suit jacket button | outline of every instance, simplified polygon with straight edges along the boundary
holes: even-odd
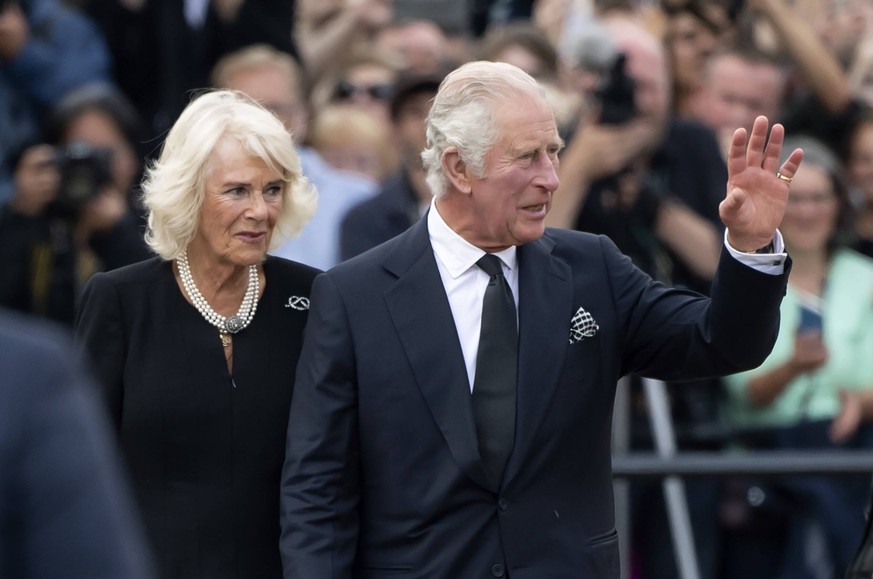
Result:
[[[503,565],[499,564],[494,564],[491,569],[491,572],[494,577],[504,577],[505,573],[505,569]]]
[[[504,499],[499,499],[498,504],[498,508],[502,511],[503,511],[507,510],[508,506],[508,502]]]

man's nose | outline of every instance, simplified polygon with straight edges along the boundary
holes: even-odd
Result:
[[[553,192],[558,188],[560,182],[557,174],[558,164],[558,159],[555,157],[545,155],[542,157],[541,178],[541,186],[546,189]]]

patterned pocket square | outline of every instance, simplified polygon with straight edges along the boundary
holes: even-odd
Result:
[[[569,343],[572,344],[579,342],[585,338],[592,337],[598,332],[599,326],[589,312],[580,306],[572,318],[569,339]]]

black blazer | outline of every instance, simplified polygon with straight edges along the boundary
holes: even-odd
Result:
[[[519,352],[517,416],[515,446],[499,489],[487,485],[477,447],[468,380],[452,315],[429,241],[425,219],[402,235],[318,277],[313,287],[311,319],[298,369],[296,390],[291,410],[282,487],[282,555],[286,578],[409,578],[510,576],[514,579],[602,579],[619,577],[618,541],[615,529],[610,447],[612,409],[616,380],[631,371],[666,380],[699,378],[754,367],[767,357],[778,330],[778,310],[788,277],[763,275],[723,254],[714,284],[712,300],[657,284],[631,264],[607,238],[572,231],[548,230],[542,239],[519,247]],[[588,311],[600,327],[596,335],[571,344],[571,319],[580,307]]]
[[[281,575],[278,541],[278,489],[293,380],[308,310],[288,306],[293,297],[307,298],[317,269],[269,256],[265,263],[266,285],[252,324],[234,337],[233,377],[228,372],[218,332],[186,300],[174,280],[171,263],[157,258],[93,277],[85,289],[77,323],[78,340],[87,348],[103,386],[162,578],[234,578],[277,577]]]

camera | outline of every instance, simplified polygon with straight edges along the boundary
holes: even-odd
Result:
[[[110,183],[111,175],[111,150],[104,148],[95,148],[83,142],[74,142],[59,151],[56,158],[60,174],[60,182],[57,199],[57,204],[70,211],[76,212],[85,204],[98,195],[101,189]]]
[[[635,82],[626,72],[626,62],[627,58],[624,53],[618,53],[609,69],[602,80],[597,91],[597,96],[601,106],[600,118],[599,123],[615,125],[628,122],[636,116],[635,95]]]

